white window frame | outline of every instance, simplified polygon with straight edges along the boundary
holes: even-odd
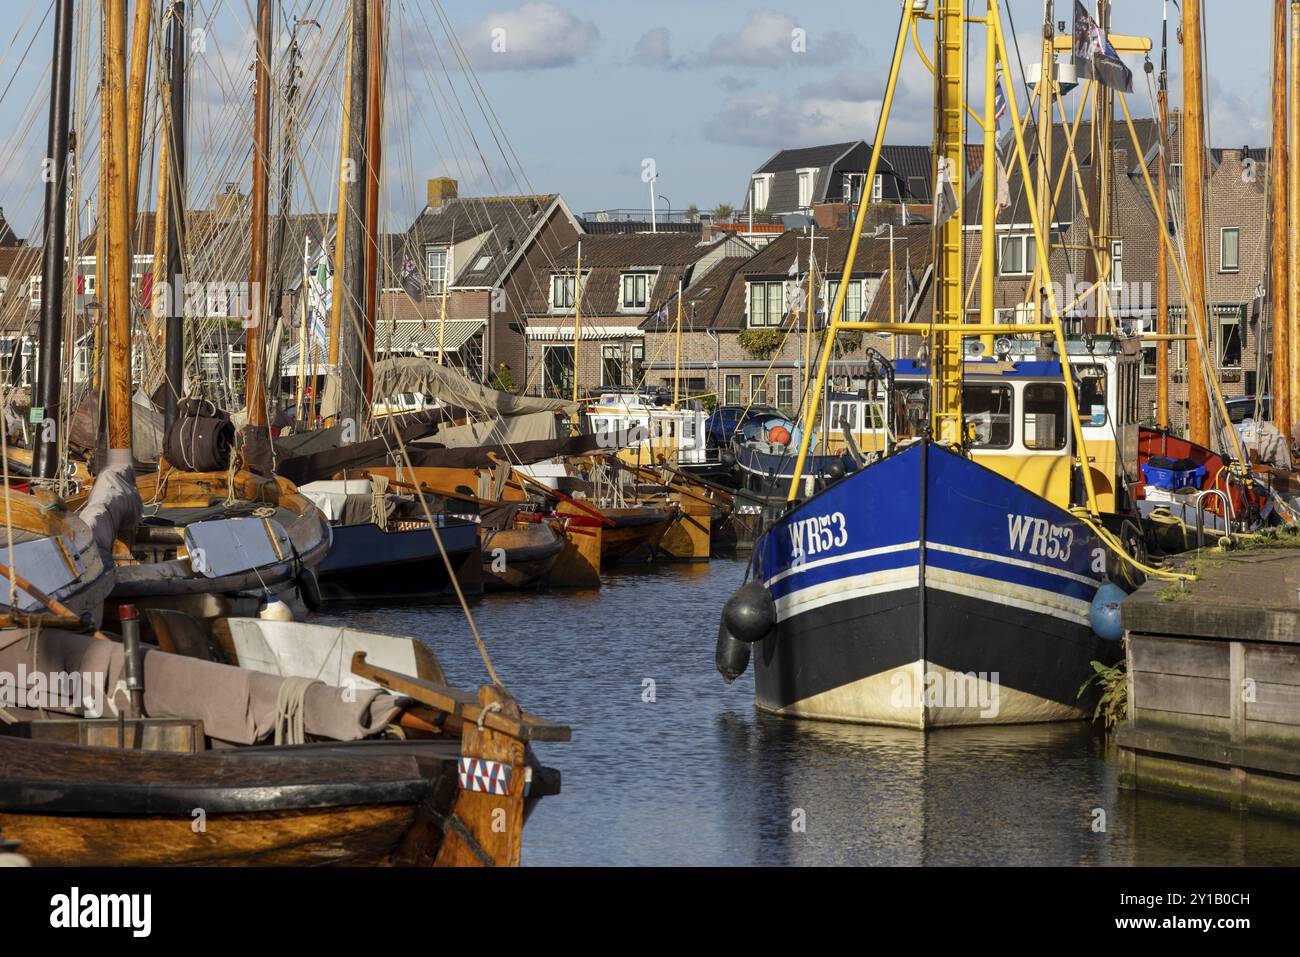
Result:
[[[842,196],[843,202],[847,205],[855,206],[860,202],[862,191],[865,187],[866,172],[845,172],[843,176],[843,192]]]
[[[607,344],[602,346],[601,353],[601,387],[622,386],[627,372],[625,355],[621,344]],[[608,381],[606,364],[611,358],[617,360],[620,374],[619,381]]]
[[[780,280],[755,280],[747,282],[746,293],[747,325],[751,328],[779,328],[783,325],[785,312],[785,283]],[[764,316],[757,322],[754,307],[754,294],[758,286],[764,287]],[[774,290],[778,306],[775,321],[771,320]]]
[[[1036,252],[1032,235],[1020,233],[1009,233],[998,236],[998,276],[1029,276],[1033,274],[1034,268],[1033,258]],[[1006,269],[1006,255],[1007,247],[1012,243],[1016,243],[1020,248],[1020,267],[1019,271]]]
[[[549,296],[549,305],[551,313],[568,313],[573,311],[577,292],[575,273],[571,271],[551,273],[551,278]],[[557,302],[557,293],[561,293],[559,297]]]
[[[738,373],[728,373],[724,375],[722,404],[727,405],[736,405],[741,404],[741,398],[743,394],[742,376]],[[732,398],[732,388],[734,384],[734,402]]]
[[[754,174],[751,179],[751,191],[750,200],[753,213],[765,211],[770,200],[771,185],[773,174]]]
[[[769,374],[765,372],[763,373],[751,373],[749,377],[750,391],[750,405],[768,405],[767,388],[766,380]],[[761,399],[758,398],[760,391],[762,395]]]
[[[426,276],[426,288],[428,293],[432,295],[441,296],[444,290],[444,285],[448,283],[451,275],[452,257],[452,250],[450,246],[431,245],[426,247],[425,254]],[[439,264],[435,266],[435,259],[439,260]]]
[[[1239,227],[1221,227],[1220,232],[1220,250],[1219,273],[1235,274],[1240,272],[1241,254],[1241,231]],[[1229,233],[1234,234],[1236,240],[1235,261],[1231,267],[1225,263],[1226,238]]]
[[[1112,240],[1111,245],[1111,257],[1110,284],[1112,290],[1119,291],[1123,285],[1123,240]]]
[[[642,313],[647,310],[650,299],[652,273],[642,271],[630,271],[621,274],[619,292],[619,311],[629,313]],[[629,280],[633,281],[640,280],[643,287],[641,291],[641,300],[639,304],[634,301],[629,306],[628,293]]]
[[[865,280],[859,278],[849,279],[849,290],[846,296],[843,321],[860,321],[863,312],[867,309]],[[828,311],[834,305],[834,298],[838,291],[839,280],[829,280],[824,283],[822,301]],[[858,301],[858,307],[856,314],[851,308],[855,288]]]
[[[1216,361],[1219,369],[1241,369],[1243,365],[1246,342],[1246,307],[1239,305],[1217,305],[1212,307],[1211,311],[1215,318],[1216,340]],[[1238,339],[1238,357],[1234,364],[1229,365],[1224,362],[1224,356],[1227,339],[1224,326],[1235,325]]]
[[[34,308],[41,306],[42,289],[43,277],[39,275],[29,277],[28,283],[28,293],[29,307]]]
[[[875,176],[872,187],[871,202],[876,204],[883,203],[883,191],[884,175],[878,172]]]
[[[803,168],[796,171],[797,178],[798,204],[799,209],[810,209],[815,198],[814,194],[816,187],[816,178],[820,168]]]

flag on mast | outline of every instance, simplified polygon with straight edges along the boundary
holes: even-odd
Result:
[[[1000,74],[995,82],[994,107],[995,105],[994,120],[995,127],[999,128],[1008,111],[1008,105],[1002,83]]]
[[[951,168],[951,163],[948,157],[939,157],[937,164],[937,177],[935,195],[934,214],[935,226],[942,226],[956,213],[958,205]]]
[[[1078,76],[1084,79],[1091,79],[1113,90],[1128,93],[1133,93],[1133,79],[1131,70],[1125,65],[1099,25],[1087,12],[1080,0],[1074,0],[1073,62]]]

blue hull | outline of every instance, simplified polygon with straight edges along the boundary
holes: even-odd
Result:
[[[1121,560],[1079,519],[971,460],[929,443],[914,445],[847,478],[795,508],[774,525],[755,546],[754,575],[768,587],[777,605],[778,628],[754,648],[757,706],[780,714],[911,727],[1062,720],[1084,717],[1087,703],[1076,698],[1094,660],[1117,661],[1120,645],[1097,638],[1090,624],[1091,601]]]

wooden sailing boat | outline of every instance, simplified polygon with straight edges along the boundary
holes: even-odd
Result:
[[[26,685],[6,707],[0,727],[0,831],[24,843],[34,863],[55,865],[304,864],[506,865],[519,863],[524,819],[538,797],[558,790],[558,776],[537,764],[528,747],[533,740],[568,740],[568,729],[522,713],[483,655],[493,682],[472,695],[447,687],[435,658],[417,678],[370,664],[363,650],[349,661],[349,671],[372,686],[366,692],[323,684],[289,665],[270,675],[202,659],[206,641],[187,641],[199,658],[141,649],[136,608],[120,606],[124,642],[75,631],[88,617],[54,596],[70,592],[89,603],[106,568],[88,531],[90,553],[83,562],[80,538],[65,541],[55,557],[81,573],[53,595],[14,572],[17,548],[9,554],[11,593],[41,604],[34,614],[16,600],[0,622],[0,671],[10,674],[76,676],[76,681]],[[120,139],[124,97],[121,64],[126,35],[125,0],[107,0],[105,128]],[[72,0],[59,0],[55,23],[55,76],[67,82],[72,38]],[[113,466],[130,461],[121,408],[127,382],[110,393],[109,429]],[[36,523],[6,487],[10,542],[28,545],[49,540],[23,532]],[[112,241],[108,257],[111,304],[123,307],[123,244]],[[110,152],[109,217],[121,216],[120,152]],[[186,615],[154,610],[159,638],[180,642],[175,623],[194,622]],[[67,88],[53,99],[51,129],[66,138]],[[109,346],[120,360],[125,308],[110,313]],[[105,497],[118,473],[108,471],[98,481],[91,503],[112,519]],[[51,222],[62,214],[62,180],[56,177],[46,200]],[[44,528],[68,538],[57,510],[45,509]],[[258,26],[269,25],[269,2],[262,0]],[[47,579],[55,569],[46,559],[34,564]],[[118,531],[107,526],[101,545]]]
[[[216,440],[197,445],[174,441],[154,472],[139,476],[138,487],[148,515],[120,550],[119,575],[111,598],[138,606],[177,608],[208,621],[227,614],[254,614],[264,602],[278,598],[300,617],[317,598],[314,570],[329,549],[329,532],[315,506],[291,484],[272,473],[261,367],[266,323],[268,158],[270,119],[270,52],[272,45],[269,3],[258,3],[253,164],[253,212],[250,280],[252,313],[247,322],[248,420],[235,450]],[[131,427],[130,319],[127,208],[133,201],[127,191],[124,135],[112,125],[125,122],[108,110],[113,122],[104,122],[104,155],[109,157],[106,231],[109,235],[106,276],[109,354],[109,448],[129,458]],[[172,282],[178,282],[185,193],[183,93],[185,29],[183,4],[171,9],[169,42],[172,102],[168,135],[172,202],[167,204]],[[195,436],[210,429],[220,436],[221,416],[196,402],[179,403],[184,312],[180,296],[173,295],[167,326],[168,410],[178,407],[182,413],[167,424],[172,437]],[[110,46],[105,59],[110,86],[123,83],[124,49]]]

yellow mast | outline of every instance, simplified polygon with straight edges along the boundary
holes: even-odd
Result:
[[[579,400],[580,341],[581,327],[581,305],[582,283],[581,275],[582,261],[581,240],[579,240],[577,250],[577,261],[575,277],[574,302],[574,331],[572,401],[576,404]]]
[[[981,222],[980,311],[979,320],[981,324],[991,324],[995,321],[994,271],[991,267],[995,259],[996,201],[996,189],[985,189],[981,193]],[[994,169],[996,162],[997,123],[996,112],[996,50],[990,36],[986,49],[983,130],[983,164],[986,169]],[[985,355],[992,355],[994,346],[993,336],[985,335],[980,339]]]
[[[1055,83],[1054,70],[1055,65],[1053,11],[1052,0],[1045,0],[1041,70],[1038,91],[1038,118],[1037,122],[1038,144],[1038,170],[1037,184],[1040,220],[1049,224],[1051,212],[1050,173],[1052,159],[1052,105],[1055,94]],[[1036,261],[1033,273],[1033,287],[1034,321],[1041,322],[1043,318],[1042,274],[1045,264]]]
[[[683,285],[680,278],[677,297],[676,322],[675,362],[674,373],[674,387],[673,406],[677,407],[680,401],[680,382],[682,339],[682,301]]]
[[[964,60],[965,0],[935,0],[935,64],[938,96],[936,105],[935,154],[937,164],[946,164],[949,182],[958,206],[944,223],[936,226],[935,325],[955,327],[965,323],[965,309],[963,293],[964,237],[962,209],[964,158],[965,65]],[[963,438],[962,389],[963,346],[961,335],[939,330],[931,334],[932,390],[931,428],[937,441],[958,445]],[[985,185],[987,194],[991,169],[986,168]],[[936,193],[936,211],[942,198]],[[992,264],[986,261],[982,268],[986,271]]]

